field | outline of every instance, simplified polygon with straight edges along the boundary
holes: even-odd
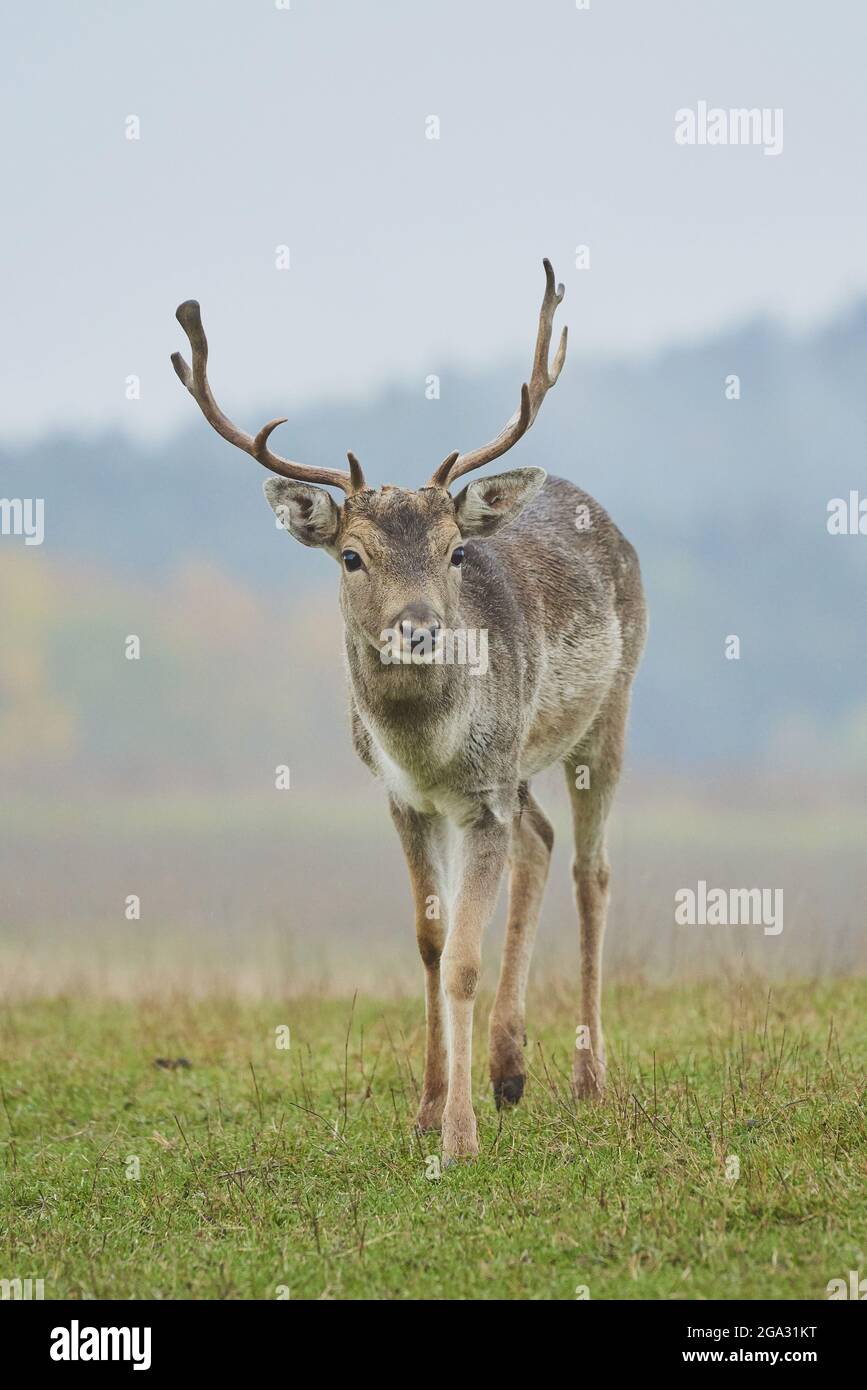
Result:
[[[539,990],[530,1007],[527,1094],[519,1109],[497,1116],[485,1074],[486,999],[478,1011],[475,1087],[482,1153],[478,1161],[438,1170],[436,1136],[416,1137],[411,1127],[421,1071],[423,1031],[421,997],[382,1001],[303,997],[283,1006],[228,998],[112,1001],[82,996],[5,1003],[0,1018],[0,1212],[0,1277],[45,1279],[45,1298],[611,1299],[824,1298],[828,1280],[865,1268],[867,1216],[863,1095],[867,1044],[867,981],[807,983],[709,983],[674,989],[625,982],[608,990],[609,1096],[601,1105],[575,1108],[567,1084],[575,1008],[562,985]]]

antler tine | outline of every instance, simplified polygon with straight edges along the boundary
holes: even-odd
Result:
[[[540,405],[546,391],[556,383],[564,362],[568,329],[563,328],[553,367],[549,373],[548,362],[554,314],[565,293],[565,288],[562,284],[556,285],[553,267],[546,257],[543,261],[546,277],[546,287],[540,314],[540,319],[531,378],[531,388],[535,388],[533,394],[537,396],[536,411]]]
[[[367,486],[365,478],[360,464],[356,456],[350,450],[347,454],[350,467],[350,475],[353,486],[352,490],[356,492],[364,491]]]
[[[176,311],[176,317],[189,340],[192,356],[192,371],[180,352],[173,353],[171,359],[176,374],[196,401],[207,421],[226,440],[247,453],[270,470],[289,479],[339,487],[348,495],[363,489],[366,485],[361,467],[354,455],[349,455],[350,471],[305,466],[285,459],[271,451],[267,443],[269,436],[278,425],[286,422],[284,417],[274,419],[264,425],[254,437],[234,425],[218,406],[211,390],[207,375],[208,345],[201,318],[198,301],[190,300],[181,304]]]
[[[556,284],[552,264],[546,257],[543,261],[546,278],[546,286],[541,308],[530,382],[522,384],[520,405],[501,432],[490,442],[467,454],[449,455],[437,469],[428,485],[446,488],[459,477],[494,460],[510,449],[532,425],[547,392],[557,382],[565,360],[567,344],[567,327],[563,329],[552,367],[549,371],[548,362],[554,314],[565,293],[565,286]]]

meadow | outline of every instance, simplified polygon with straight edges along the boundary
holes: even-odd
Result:
[[[487,1081],[484,1036],[488,999],[478,1009],[475,1100],[480,1122],[481,1157],[441,1171],[437,1135],[416,1136],[412,1127],[422,1065],[423,1022],[420,998],[306,995],[283,1003],[223,996],[108,999],[83,993],[4,1001],[0,1015],[0,1277],[44,1279],[46,1298],[277,1299],[823,1299],[828,1281],[866,1267],[865,1098],[867,980],[850,979],[768,984],[747,977],[671,988],[636,980],[608,988],[609,1093],[603,1104],[575,1107],[567,1085],[575,1014],[571,991],[555,980],[536,987],[529,1012],[528,1087],[521,1107],[497,1114]]]

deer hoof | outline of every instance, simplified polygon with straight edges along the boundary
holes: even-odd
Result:
[[[574,1099],[582,1101],[598,1101],[604,1098],[605,1091],[606,1069],[604,1061],[588,1059],[586,1062],[576,1068],[573,1075],[572,1088]]]
[[[497,1110],[519,1104],[523,1095],[525,1079],[524,1074],[515,1074],[493,1080],[493,1094]]]
[[[442,1119],[445,1102],[445,1095],[435,1096],[430,1097],[423,1095],[419,1107],[414,1124],[416,1131],[420,1134],[431,1132],[439,1132],[442,1128]]]
[[[475,1158],[479,1152],[475,1119],[471,1112],[465,1119],[454,1119],[450,1117],[444,1117],[443,1130],[443,1166],[445,1167],[455,1160],[470,1159]]]

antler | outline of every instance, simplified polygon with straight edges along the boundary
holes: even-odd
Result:
[[[245,451],[270,470],[289,479],[339,487],[348,495],[364,489],[366,485],[360,464],[352,453],[348,454],[350,471],[305,466],[282,458],[271,451],[266,442],[276,427],[285,422],[285,417],[272,420],[264,425],[254,437],[235,426],[221,410],[214,399],[207,377],[208,345],[197,300],[189,300],[181,304],[176,311],[176,318],[186,333],[192,352],[192,371],[179,351],[170,358],[176,374],[198,404],[208,422],[227,441]]]
[[[567,343],[567,327],[563,329],[552,368],[547,368],[554,314],[565,293],[564,285],[556,286],[554,274],[550,261],[546,258],[543,262],[546,276],[546,286],[539,317],[539,324],[530,382],[522,385],[520,406],[496,438],[468,454],[450,454],[435,472],[428,485],[446,488],[459,477],[499,457],[511,448],[531,426],[548,390],[555,385],[564,363]]]

